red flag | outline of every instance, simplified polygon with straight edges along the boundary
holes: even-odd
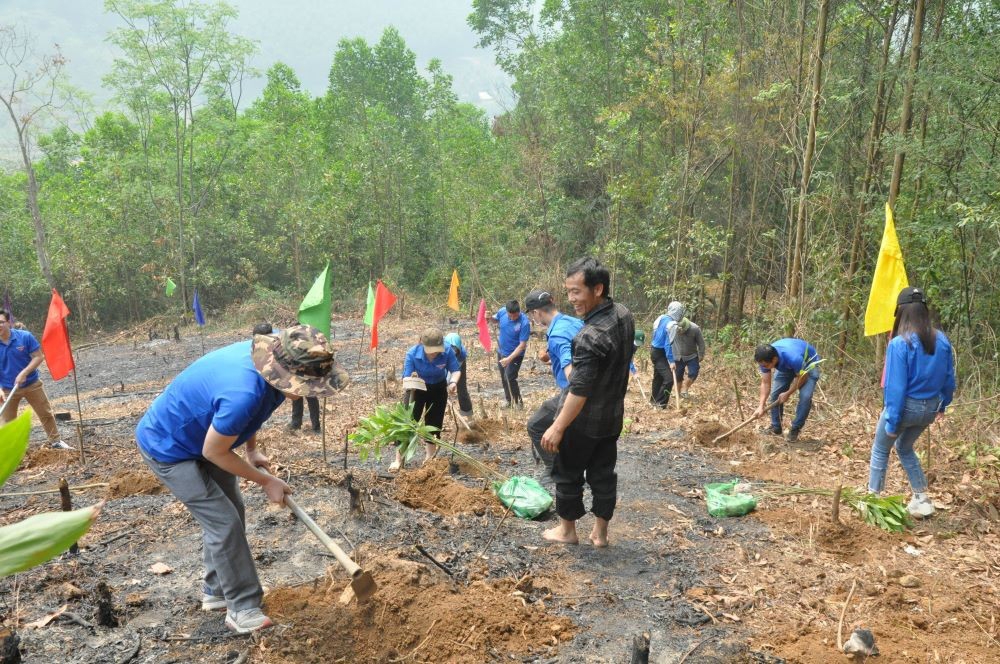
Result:
[[[70,315],[70,311],[57,291],[54,288],[42,337],[41,345],[49,371],[53,380],[60,380],[68,375],[75,367],[68,334],[65,318]]]
[[[381,280],[377,280],[372,321],[371,342],[370,348],[375,349],[378,345],[378,322],[392,307],[398,298],[383,284]]]
[[[477,325],[479,332],[479,340],[484,349],[488,352],[492,352],[492,345],[486,315],[486,310],[485,299],[481,299],[477,317]]]

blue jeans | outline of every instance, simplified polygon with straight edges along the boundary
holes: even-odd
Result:
[[[919,461],[914,451],[914,446],[920,435],[934,420],[941,403],[939,398],[927,399],[916,399],[906,398],[894,438],[889,437],[886,432],[887,411],[883,410],[878,422],[870,459],[870,470],[868,486],[870,492],[879,492],[883,490],[890,451],[894,446],[914,493],[922,493],[927,491],[927,482]]]
[[[808,378],[798,391],[799,398],[794,419],[791,424],[791,430],[801,430],[811,410],[812,398],[821,373],[815,368],[808,373]],[[787,391],[798,374],[794,372],[774,371],[772,379],[772,386],[769,400],[773,402],[779,394]],[[783,404],[771,409],[771,426],[773,430],[780,431],[783,412]]]

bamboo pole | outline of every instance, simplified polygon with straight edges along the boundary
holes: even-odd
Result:
[[[80,455],[81,464],[85,465],[86,461],[83,438],[82,425],[82,411],[77,378],[77,371],[75,368],[75,361],[74,363],[73,378],[75,395],[78,409],[77,429]]]

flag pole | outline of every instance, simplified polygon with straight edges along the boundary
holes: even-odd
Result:
[[[75,368],[75,358],[74,360],[74,369],[72,373],[73,374],[75,395],[78,409],[77,430],[81,464],[86,465],[86,459],[84,449],[82,426],[82,411],[77,378],[77,371]]]
[[[204,335],[203,326],[199,325],[198,327],[199,331],[199,335],[201,344],[202,355],[205,355],[206,352]]]
[[[361,344],[359,350],[358,360],[356,370],[360,370],[361,365],[361,361],[363,353],[366,330],[366,326],[363,322],[363,327],[361,337]]]
[[[327,453],[326,437],[327,431],[326,423],[327,413],[327,399],[325,396],[322,403],[322,431],[321,435],[322,449],[324,464],[328,464]]]
[[[378,363],[377,346],[374,350],[374,383],[376,404],[380,404],[380,399],[378,383]]]

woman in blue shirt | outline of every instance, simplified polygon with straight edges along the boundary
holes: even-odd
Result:
[[[423,417],[424,423],[440,430],[443,424],[448,395],[457,393],[457,384],[461,374],[461,366],[452,346],[445,343],[442,332],[436,328],[427,328],[421,333],[420,342],[408,350],[404,361],[403,378],[418,377],[424,381],[425,389],[414,390],[413,401],[413,416],[418,422]],[[389,472],[395,472],[403,466],[404,460],[397,447],[395,460],[389,467]],[[425,443],[426,463],[436,455],[437,445]]]
[[[883,490],[890,449],[895,447],[912,489],[913,497],[908,506],[909,514],[924,519],[935,512],[927,493],[927,481],[913,447],[922,432],[937,418],[942,417],[946,407],[951,402],[956,383],[952,347],[944,333],[933,328],[924,293],[921,289],[909,287],[902,290],[898,297],[892,336],[887,348],[884,383],[884,408],[878,422],[870,460],[869,491],[877,493]]]

